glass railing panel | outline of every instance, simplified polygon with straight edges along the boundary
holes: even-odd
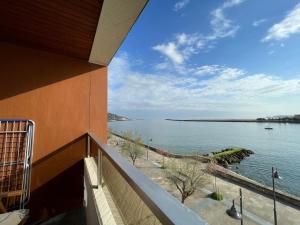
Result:
[[[113,199],[119,210],[123,219],[125,224],[151,225],[157,225],[161,224],[160,222],[144,202],[118,171],[114,166],[107,158],[108,157],[103,157],[102,161],[103,165],[102,167],[104,184],[102,185],[107,185],[108,189],[113,197]]]
[[[195,225],[197,224],[202,225],[207,224],[193,211],[182,204],[169,193],[162,188],[147,177],[125,159],[116,151],[110,147],[100,142],[97,137],[92,134],[87,134],[90,138],[90,156],[95,157],[97,164],[98,188],[108,189],[109,193],[121,216],[123,221],[126,224],[143,225],[157,225],[162,224],[167,225],[175,224],[186,225],[184,224]],[[96,147],[98,151],[97,156],[93,155]]]

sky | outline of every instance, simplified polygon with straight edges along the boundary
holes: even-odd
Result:
[[[183,119],[210,118],[253,118],[277,115],[289,115],[300,114],[300,1],[286,0],[170,0],[150,0],[115,56],[109,66],[109,86],[108,95],[109,111],[134,118],[179,118]]]

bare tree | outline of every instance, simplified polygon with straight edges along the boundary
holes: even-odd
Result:
[[[184,203],[184,201],[196,191],[196,189],[206,184],[209,180],[209,179],[206,173],[202,170],[200,166],[196,161],[192,160],[188,160],[188,161],[182,159],[180,160],[173,160],[169,163],[166,171],[166,175],[169,181],[173,184],[174,184],[181,194],[181,202]]]
[[[134,134],[129,130],[123,133],[123,137],[125,138],[125,141],[123,145],[122,150],[129,156],[132,161],[133,165],[135,165],[136,160],[143,155],[144,152],[143,152],[141,144],[143,143],[141,137],[136,133]]]

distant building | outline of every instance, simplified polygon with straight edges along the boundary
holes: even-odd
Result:
[[[299,120],[300,120],[300,114],[296,114],[298,115],[294,115],[294,119]]]
[[[263,121],[267,119],[264,118],[257,118],[258,121]]]

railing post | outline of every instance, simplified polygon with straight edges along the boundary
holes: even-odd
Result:
[[[87,135],[87,147],[86,145],[87,149],[87,157],[90,157],[90,137],[91,136]]]
[[[103,177],[102,167],[103,161],[103,155],[101,150],[99,147],[98,152],[98,165],[97,169],[98,181],[98,187],[102,187],[103,181],[102,183]]]
[[[245,224],[243,222],[243,199],[242,190],[240,187],[240,206],[241,220],[241,225]]]

